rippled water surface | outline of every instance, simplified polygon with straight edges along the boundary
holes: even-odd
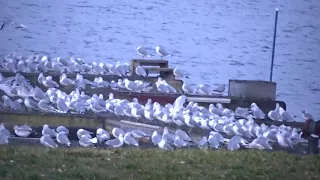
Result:
[[[65,0],[46,1],[42,0],[0,0],[0,23],[9,21],[27,26],[27,31],[16,29],[11,25],[7,25],[0,33],[0,54],[6,54],[14,51],[21,54],[46,53],[55,56],[66,56],[73,54],[84,58],[89,61],[116,61],[127,62],[131,59],[137,57],[135,50],[138,44],[154,48],[157,44],[162,45],[175,56],[168,58],[171,66],[178,66],[192,74],[192,81],[208,83],[228,83],[228,79],[250,79],[269,80],[269,72],[271,55],[275,7],[280,7],[275,59],[274,80],[277,84],[277,98],[286,102],[289,110],[298,116],[304,107],[318,119],[320,119],[320,0],[290,0],[272,1],[256,0],[248,1],[228,0],[208,0],[188,1],[166,0],[161,1],[149,0],[129,0],[105,1],[101,0],[89,1]]]

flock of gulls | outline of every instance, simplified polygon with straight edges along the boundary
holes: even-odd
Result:
[[[125,64],[85,63],[82,59],[72,57],[68,59],[60,58],[52,58],[37,55],[26,57],[10,54],[0,61],[1,71],[9,71],[16,75],[6,77],[0,74],[0,92],[2,96],[0,103],[1,110],[16,111],[24,111],[40,113],[71,113],[78,114],[93,113],[94,115],[109,114],[123,118],[130,118],[152,122],[159,122],[165,127],[163,131],[155,131],[150,135],[138,129],[126,132],[119,128],[114,128],[110,133],[100,128],[93,132],[83,129],[77,130],[78,144],[85,147],[101,144],[116,148],[125,145],[139,146],[145,142],[140,139],[149,139],[153,145],[166,150],[185,147],[212,148],[217,149],[224,146],[229,150],[236,150],[242,148],[252,148],[272,150],[275,146],[292,149],[297,145],[306,141],[301,137],[300,130],[283,125],[279,126],[268,126],[264,124],[258,125],[254,120],[267,118],[277,121],[294,122],[294,116],[277,104],[275,109],[266,114],[262,111],[256,103],[252,103],[250,107],[238,107],[234,111],[224,107],[220,103],[210,104],[208,108],[200,106],[197,102],[186,102],[186,94],[191,93],[211,94],[224,92],[225,86],[219,86],[214,89],[207,85],[202,84],[194,86],[184,84],[182,88],[185,93],[178,97],[173,104],[168,103],[164,106],[149,99],[146,104],[139,103],[137,97],[130,101],[126,99],[118,99],[114,97],[113,93],[109,93],[109,97],[105,98],[102,94],[95,94],[89,95],[84,92],[88,88],[111,88],[115,90],[125,89],[131,92],[147,92],[151,90],[151,83],[140,80],[132,81],[125,77],[130,74],[129,65]],[[52,129],[46,123],[42,130],[41,144],[54,148],[60,144],[70,146],[71,142],[68,138],[69,130],[62,126]],[[10,133],[2,122],[0,129],[0,144],[8,144],[10,138],[17,137],[26,138],[33,133],[32,128],[27,125],[14,126],[14,133]],[[181,127],[194,128],[199,128],[210,132],[207,136],[203,136],[199,142],[195,140]],[[159,77],[156,86],[158,91],[164,93],[177,93],[174,88],[164,80]],[[119,75],[118,81],[107,82],[100,75]],[[31,81],[24,77],[23,73],[38,73],[37,80]],[[187,78],[184,72],[175,67],[174,74],[176,78]],[[149,74],[139,65],[135,70],[136,74],[145,77]],[[139,55],[148,57],[150,56],[144,48],[140,46],[136,49]],[[157,47],[156,52],[161,56],[169,56],[162,47]],[[96,74],[96,78],[92,81],[84,78],[85,74]],[[60,77],[56,82],[52,76],[45,76],[46,73],[57,73]],[[313,117],[304,110],[302,115],[305,120]],[[175,131],[171,131],[166,127],[174,124],[179,128]],[[63,91],[63,87],[69,87],[74,89],[69,93]],[[72,73],[77,74],[74,79],[67,77]]]
[[[34,55],[29,57],[19,56],[15,54],[9,54],[0,61],[0,71],[7,71],[15,73],[39,73],[38,82],[47,88],[58,88],[62,86],[73,86],[79,89],[83,89],[89,86],[92,88],[100,87],[105,88],[110,88],[114,90],[124,90],[132,92],[150,92],[153,88],[152,83],[140,80],[136,80],[132,81],[127,78],[130,73],[130,68],[128,63],[121,64],[119,61],[114,64],[106,63],[98,63],[94,62],[90,63],[86,63],[80,58],[76,58],[72,56],[68,58],[59,58],[61,57],[51,58],[44,56]],[[175,68],[173,72],[176,79],[182,79],[184,82],[182,86],[183,93],[188,94],[219,95],[221,95],[226,89],[225,84],[219,84],[215,87],[212,87],[206,84],[193,84],[187,82],[188,77],[182,69]],[[159,77],[157,82],[155,84],[157,89],[155,91],[163,93],[177,93],[178,91],[171,85]],[[141,66],[135,68],[135,74],[142,77],[148,77],[148,71]],[[113,80],[109,82],[105,80],[99,75],[113,75],[119,77],[117,81]],[[58,74],[60,77],[58,82],[54,82],[52,76],[44,76],[43,73],[49,73]],[[98,76],[92,81],[84,79],[82,74],[92,74]],[[77,74],[75,79],[68,78],[66,74]]]
[[[251,120],[240,119],[240,120],[224,125],[225,123],[218,124],[209,132],[208,136],[204,136],[198,141],[196,141],[190,137],[188,133],[180,129],[170,132],[165,126],[163,132],[155,131],[150,135],[141,130],[125,131],[117,127],[112,129],[111,133],[99,127],[94,133],[84,129],[79,129],[76,134],[78,138],[78,142],[72,142],[84,147],[95,147],[99,145],[105,145],[113,148],[117,148],[125,146],[132,146],[139,147],[143,145],[143,143],[147,143],[165,150],[172,150],[180,148],[187,148],[214,149],[225,148],[228,150],[237,150],[241,148],[248,148],[272,150],[273,146],[280,145],[280,147],[293,149],[295,145],[305,142],[300,136],[297,129],[282,125],[281,127],[263,125],[259,126]],[[55,129],[50,128],[46,123],[41,130],[42,136],[40,139],[40,143],[47,147],[56,148],[59,146],[72,146],[71,142],[68,137],[69,131],[65,126],[59,126]],[[26,138],[33,133],[32,128],[26,125],[19,126],[15,125],[13,129],[15,136]],[[9,140],[12,136],[9,130],[5,128],[5,126],[2,122],[0,125],[0,144],[8,144]],[[224,133],[231,138],[227,138],[223,135]]]

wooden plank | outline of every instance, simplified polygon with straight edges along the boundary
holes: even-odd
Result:
[[[144,67],[144,69],[148,71],[149,73],[153,73],[168,72],[172,72],[172,74],[174,69],[170,68],[164,68],[150,67]]]
[[[267,81],[247,80],[229,80],[229,84],[228,95],[234,97],[246,99],[255,99],[275,100],[276,98],[276,83]]]
[[[227,104],[231,103],[231,99],[229,98],[224,98],[208,97],[188,97],[186,98],[188,102],[192,101],[195,102],[210,103],[218,103]]]
[[[134,63],[139,63],[139,65],[144,66],[157,66],[164,67],[162,68],[168,67],[168,61],[166,60],[158,60],[142,59],[132,59],[131,62]]]
[[[121,120],[120,122],[122,122],[122,123],[134,126],[144,127],[145,128],[156,129],[160,129],[160,127],[159,126],[155,126],[143,123],[139,123],[130,121]]]

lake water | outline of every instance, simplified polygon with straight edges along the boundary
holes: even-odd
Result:
[[[27,26],[27,31],[16,29],[9,23],[0,33],[0,54],[6,54],[14,51],[20,54],[44,53],[54,56],[66,56],[73,54],[89,61],[112,62],[120,61],[125,62],[137,57],[135,49],[140,44],[154,49],[156,45],[162,45],[175,56],[168,58],[172,67],[177,66],[191,74],[191,81],[213,84],[218,83],[228,84],[228,79],[269,80],[269,73],[271,57],[275,8],[280,7],[273,82],[277,82],[277,99],[285,101],[289,111],[297,115],[301,115],[301,110],[305,109],[314,115],[315,119],[320,119],[320,12],[320,0],[286,0],[276,1],[254,0],[247,1],[229,0],[208,0],[188,1],[166,0],[161,1],[149,0],[126,0],[108,1],[98,0],[92,1],[58,0],[53,1],[37,0],[0,0],[0,23],[9,21]],[[158,58],[155,54],[154,58]]]

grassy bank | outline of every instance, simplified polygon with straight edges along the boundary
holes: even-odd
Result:
[[[292,155],[282,152],[246,151],[226,152],[228,151],[180,150],[170,152],[153,149],[142,150],[140,149],[114,149],[110,150],[98,149],[75,148],[71,149],[59,149],[53,150],[40,147],[22,147],[0,146],[0,179],[91,179],[183,179],[267,179],[315,179],[320,177],[320,156],[302,156]]]

